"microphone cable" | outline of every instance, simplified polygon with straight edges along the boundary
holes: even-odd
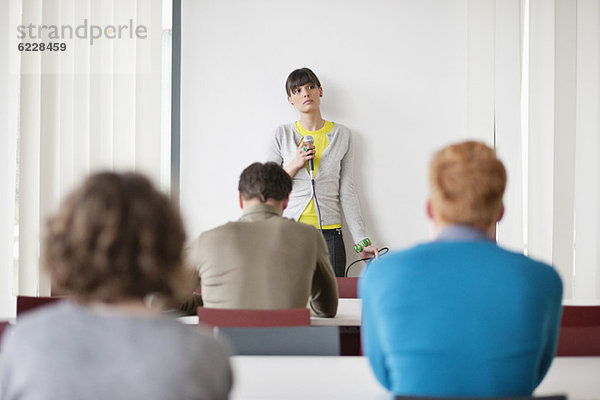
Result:
[[[316,195],[315,182],[314,159],[309,159],[307,162],[310,175],[312,191],[312,198],[314,201],[315,208],[317,212],[318,221],[319,225],[319,231],[323,232],[321,215],[317,197]],[[314,145],[314,139],[310,134],[304,137],[303,141]],[[315,156],[316,154],[316,148],[315,150]]]
[[[315,178],[311,175],[312,198],[314,201],[318,219],[319,226],[319,230],[323,233],[321,213],[320,212],[320,207],[318,203],[315,186]],[[348,277],[348,273],[351,267],[355,264],[361,261],[366,261],[368,265],[375,257],[369,258],[364,258],[356,260],[350,264],[346,267],[344,277]],[[383,247],[378,251],[378,256],[383,256],[389,252],[389,247]]]
[[[366,257],[368,258],[363,258],[356,260],[347,266],[345,272],[344,277],[348,277],[348,273],[351,267],[357,263],[362,261],[366,261],[367,265],[371,263],[376,258],[374,257]],[[382,247],[379,251],[378,256],[380,257],[388,253],[390,248],[386,247]]]
[[[319,228],[322,234],[323,231],[322,226],[322,222],[320,210],[316,194],[315,185],[315,179],[311,177],[312,193],[312,197],[314,201],[317,212],[319,225]]]

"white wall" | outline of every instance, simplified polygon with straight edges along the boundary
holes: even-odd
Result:
[[[600,28],[600,4],[595,0],[531,0],[531,30],[525,32],[518,22],[526,16],[520,0],[432,0],[422,1],[308,0],[301,3],[281,0],[183,0],[181,204],[191,236],[240,216],[235,194],[240,171],[254,160],[263,160],[275,126],[298,118],[285,99],[284,80],[292,69],[307,65],[315,70],[323,83],[325,95],[322,105],[324,117],[347,125],[354,131],[357,148],[356,173],[367,227],[378,246],[404,247],[429,237],[428,225],[423,208],[427,196],[426,169],[432,151],[448,143],[470,137],[494,143],[508,170],[509,181],[505,197],[506,213],[497,233],[500,243],[519,251],[526,243],[532,255],[554,263],[564,277],[567,297],[600,299],[600,252],[597,245],[600,227],[600,175],[599,160],[600,48],[597,41]],[[15,312],[12,292],[13,224],[15,173],[10,168],[0,172],[3,195],[0,206],[0,319]],[[10,166],[15,165],[19,81],[10,71],[19,71],[7,57],[0,59],[0,93],[8,93],[0,101],[2,157]],[[0,54],[10,53],[10,14],[16,22],[20,15],[5,2],[0,2]],[[523,97],[528,101],[522,141],[520,116],[522,49],[530,47]],[[143,113],[143,131],[152,127],[146,120],[157,113]],[[69,100],[84,108],[86,102],[74,97]],[[30,100],[37,105],[41,99],[31,94]],[[157,96],[139,96],[149,101]],[[25,77],[25,89],[32,78]],[[347,246],[352,242],[346,231]],[[151,164],[152,156],[143,161]]]
[[[182,1],[182,105],[181,204],[190,236],[239,217],[236,194],[238,174],[249,162],[263,160],[275,126],[298,118],[286,99],[284,84],[288,73],[297,67],[308,66],[318,74],[324,89],[322,108],[324,118],[345,124],[354,132],[357,152],[355,168],[367,230],[378,246],[403,247],[428,238],[429,230],[424,208],[427,195],[427,165],[434,150],[450,142],[472,137],[493,143],[494,113],[494,70],[498,68],[494,53],[496,6],[495,1],[471,2],[466,0],[392,1],[337,0],[324,2],[316,0],[298,2],[265,0]],[[516,59],[518,63],[518,19],[516,19]],[[514,86],[519,93],[518,65]],[[517,13],[519,1],[512,1]],[[352,241],[346,231],[346,242]]]

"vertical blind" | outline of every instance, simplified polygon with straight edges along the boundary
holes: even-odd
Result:
[[[13,294],[13,263],[14,257],[15,213],[16,166],[17,146],[19,90],[18,58],[7,57],[13,48],[17,46],[16,40],[8,40],[14,34],[12,21],[16,20],[19,10],[6,1],[1,1],[0,6],[0,54],[4,55],[0,59],[0,91],[3,95],[0,98],[0,157],[3,167],[0,171],[0,187],[2,191],[0,198],[0,319],[6,319],[14,316],[15,303]],[[14,61],[15,65],[11,65]]]
[[[553,263],[563,278],[565,298],[582,299],[600,299],[600,256],[598,248],[600,244],[600,164],[597,159],[600,149],[600,30],[600,3],[594,0],[529,0],[529,49],[529,72],[523,79],[528,79],[528,142],[527,161],[529,165],[526,208],[528,212],[526,247],[530,255]]]
[[[162,32],[162,0],[22,0],[22,25],[49,26],[38,40],[28,37],[22,41],[66,43],[66,51],[24,52],[21,56],[20,146],[19,180],[20,198],[18,294],[50,294],[50,283],[39,267],[39,245],[47,216],[55,211],[62,198],[86,175],[97,170],[134,170],[147,174],[158,185],[164,187],[169,184],[161,180],[161,169],[170,164],[161,148],[161,77],[163,53]],[[52,27],[57,27],[58,39],[52,36]]]
[[[554,265],[563,279],[565,299],[600,300],[600,164],[600,55],[600,2],[593,0],[516,0],[511,1],[489,0],[468,0],[469,47],[478,46],[469,74],[470,90],[469,97],[474,106],[468,111],[478,113],[479,117],[469,116],[471,121],[481,121],[472,131],[487,129],[485,125],[493,124],[495,146],[508,171],[508,185],[504,200],[507,212],[498,226],[498,243]],[[492,103],[492,107],[481,107],[482,102]],[[478,19],[479,24],[470,21]]]

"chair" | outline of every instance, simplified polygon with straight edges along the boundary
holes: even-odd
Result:
[[[561,322],[561,326],[600,326],[600,305],[589,306],[581,305],[580,306],[574,305],[564,305]]]
[[[600,356],[600,306],[569,306],[563,306],[563,312],[557,349],[557,356]]]
[[[338,288],[339,298],[358,298],[357,289],[358,281],[358,277],[337,277],[336,279]]]
[[[20,314],[27,312],[39,307],[65,299],[62,297],[45,297],[23,296],[17,296],[16,309],[17,319]]]
[[[232,309],[220,309],[214,308],[198,307],[197,312],[199,322],[213,327],[217,326],[222,327],[245,327],[306,326],[310,326],[310,311],[306,308],[286,309],[264,310]]]
[[[394,400],[567,400],[567,395],[552,395],[550,396],[516,396],[494,397],[425,397],[403,396],[396,396]]]
[[[340,348],[339,331],[337,326],[296,326],[292,327],[251,327],[247,328],[227,327],[214,327],[215,337],[223,338],[231,344],[235,355],[300,355],[323,356],[340,356]]]

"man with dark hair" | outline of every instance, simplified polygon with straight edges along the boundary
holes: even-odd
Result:
[[[269,162],[264,164],[254,163],[242,172],[238,185],[240,206],[244,210],[241,219],[202,233],[188,248],[187,261],[197,272],[202,286],[202,299],[204,306],[215,308],[263,309],[303,308],[309,304],[316,315],[328,317],[336,316],[338,300],[337,284],[330,263],[326,243],[318,230],[311,226],[284,218],[280,215],[286,207],[292,186],[291,177],[276,163]],[[183,307],[183,311],[195,312],[194,304],[190,301]]]
[[[268,162],[264,164],[258,163],[252,164],[243,171],[240,177],[238,188],[240,195],[240,206],[242,206],[242,197],[246,200],[258,199],[261,203],[265,203],[269,198],[277,202],[282,201],[286,204],[292,188],[292,179],[283,169],[273,162]]]

